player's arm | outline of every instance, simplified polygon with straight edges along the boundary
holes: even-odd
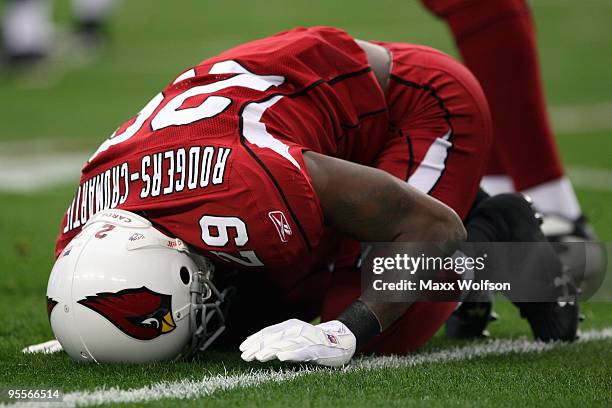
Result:
[[[319,199],[328,225],[363,241],[419,241],[442,242],[464,240],[466,235],[461,221],[454,211],[440,202],[412,188],[400,180],[380,170],[363,166],[307,151],[304,155],[306,164]],[[409,307],[410,303],[394,303],[364,302],[358,300],[346,309],[338,319],[315,326],[297,319],[293,319],[265,328],[246,339],[240,346],[243,359],[265,361],[276,359],[283,361],[310,362],[332,366],[345,364],[351,359],[359,344],[364,344],[398,319]]]
[[[413,188],[401,180],[383,171],[308,151],[304,156],[314,186],[324,212],[326,224],[361,241],[397,241],[444,242],[465,240],[466,235],[462,221],[454,211],[439,201]],[[352,306],[339,318],[356,327],[357,340],[367,341],[368,339],[359,339],[360,335],[368,337],[387,328],[405,312],[411,304],[398,302],[386,303],[363,302]],[[368,326],[368,308],[374,318]]]
[[[414,241],[437,242],[461,240],[465,239],[466,233],[461,220],[452,209],[434,198],[417,190],[406,183],[384,171],[312,152],[305,152],[304,158],[322,207],[327,225],[346,233],[360,241]]]

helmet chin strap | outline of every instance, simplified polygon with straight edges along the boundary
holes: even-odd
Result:
[[[206,350],[225,330],[225,320],[229,304],[229,300],[234,291],[233,287],[227,288],[220,292],[212,281],[214,270],[214,265],[209,259],[193,252],[188,255],[194,260],[199,269],[197,272],[192,275],[192,282],[190,286],[191,303],[190,314],[190,324],[191,340],[189,344],[186,348],[176,359],[191,359],[199,352]],[[217,319],[216,325],[212,326],[211,320]]]

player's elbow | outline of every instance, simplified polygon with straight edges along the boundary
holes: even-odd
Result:
[[[436,215],[429,229],[431,236],[428,238],[432,241],[442,242],[445,241],[464,241],[468,237],[462,221],[455,211],[447,207],[445,210]]]
[[[467,238],[467,232],[461,219],[453,210],[451,215],[452,220],[450,223],[449,228],[452,228],[451,239],[453,241],[465,241]]]
[[[451,208],[442,205],[435,209],[429,208],[427,210],[406,218],[405,222],[401,223],[399,233],[395,236],[394,241],[401,242],[409,241],[432,242],[449,242],[464,241],[467,236],[466,231],[460,218]]]

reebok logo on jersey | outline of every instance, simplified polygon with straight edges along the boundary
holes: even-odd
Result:
[[[279,211],[271,211],[268,215],[272,221],[277,231],[282,242],[287,242],[289,238],[292,234],[292,230],[283,212]]]

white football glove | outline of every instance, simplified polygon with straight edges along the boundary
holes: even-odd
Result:
[[[356,339],[354,335],[342,322],[335,320],[323,323],[316,326],[297,319],[291,319],[286,321],[263,329],[247,338],[239,347],[242,352],[241,358],[246,361],[256,360],[263,362],[277,359],[281,361],[302,362],[310,362],[326,366],[340,366],[349,362],[355,352],[356,344]]]

